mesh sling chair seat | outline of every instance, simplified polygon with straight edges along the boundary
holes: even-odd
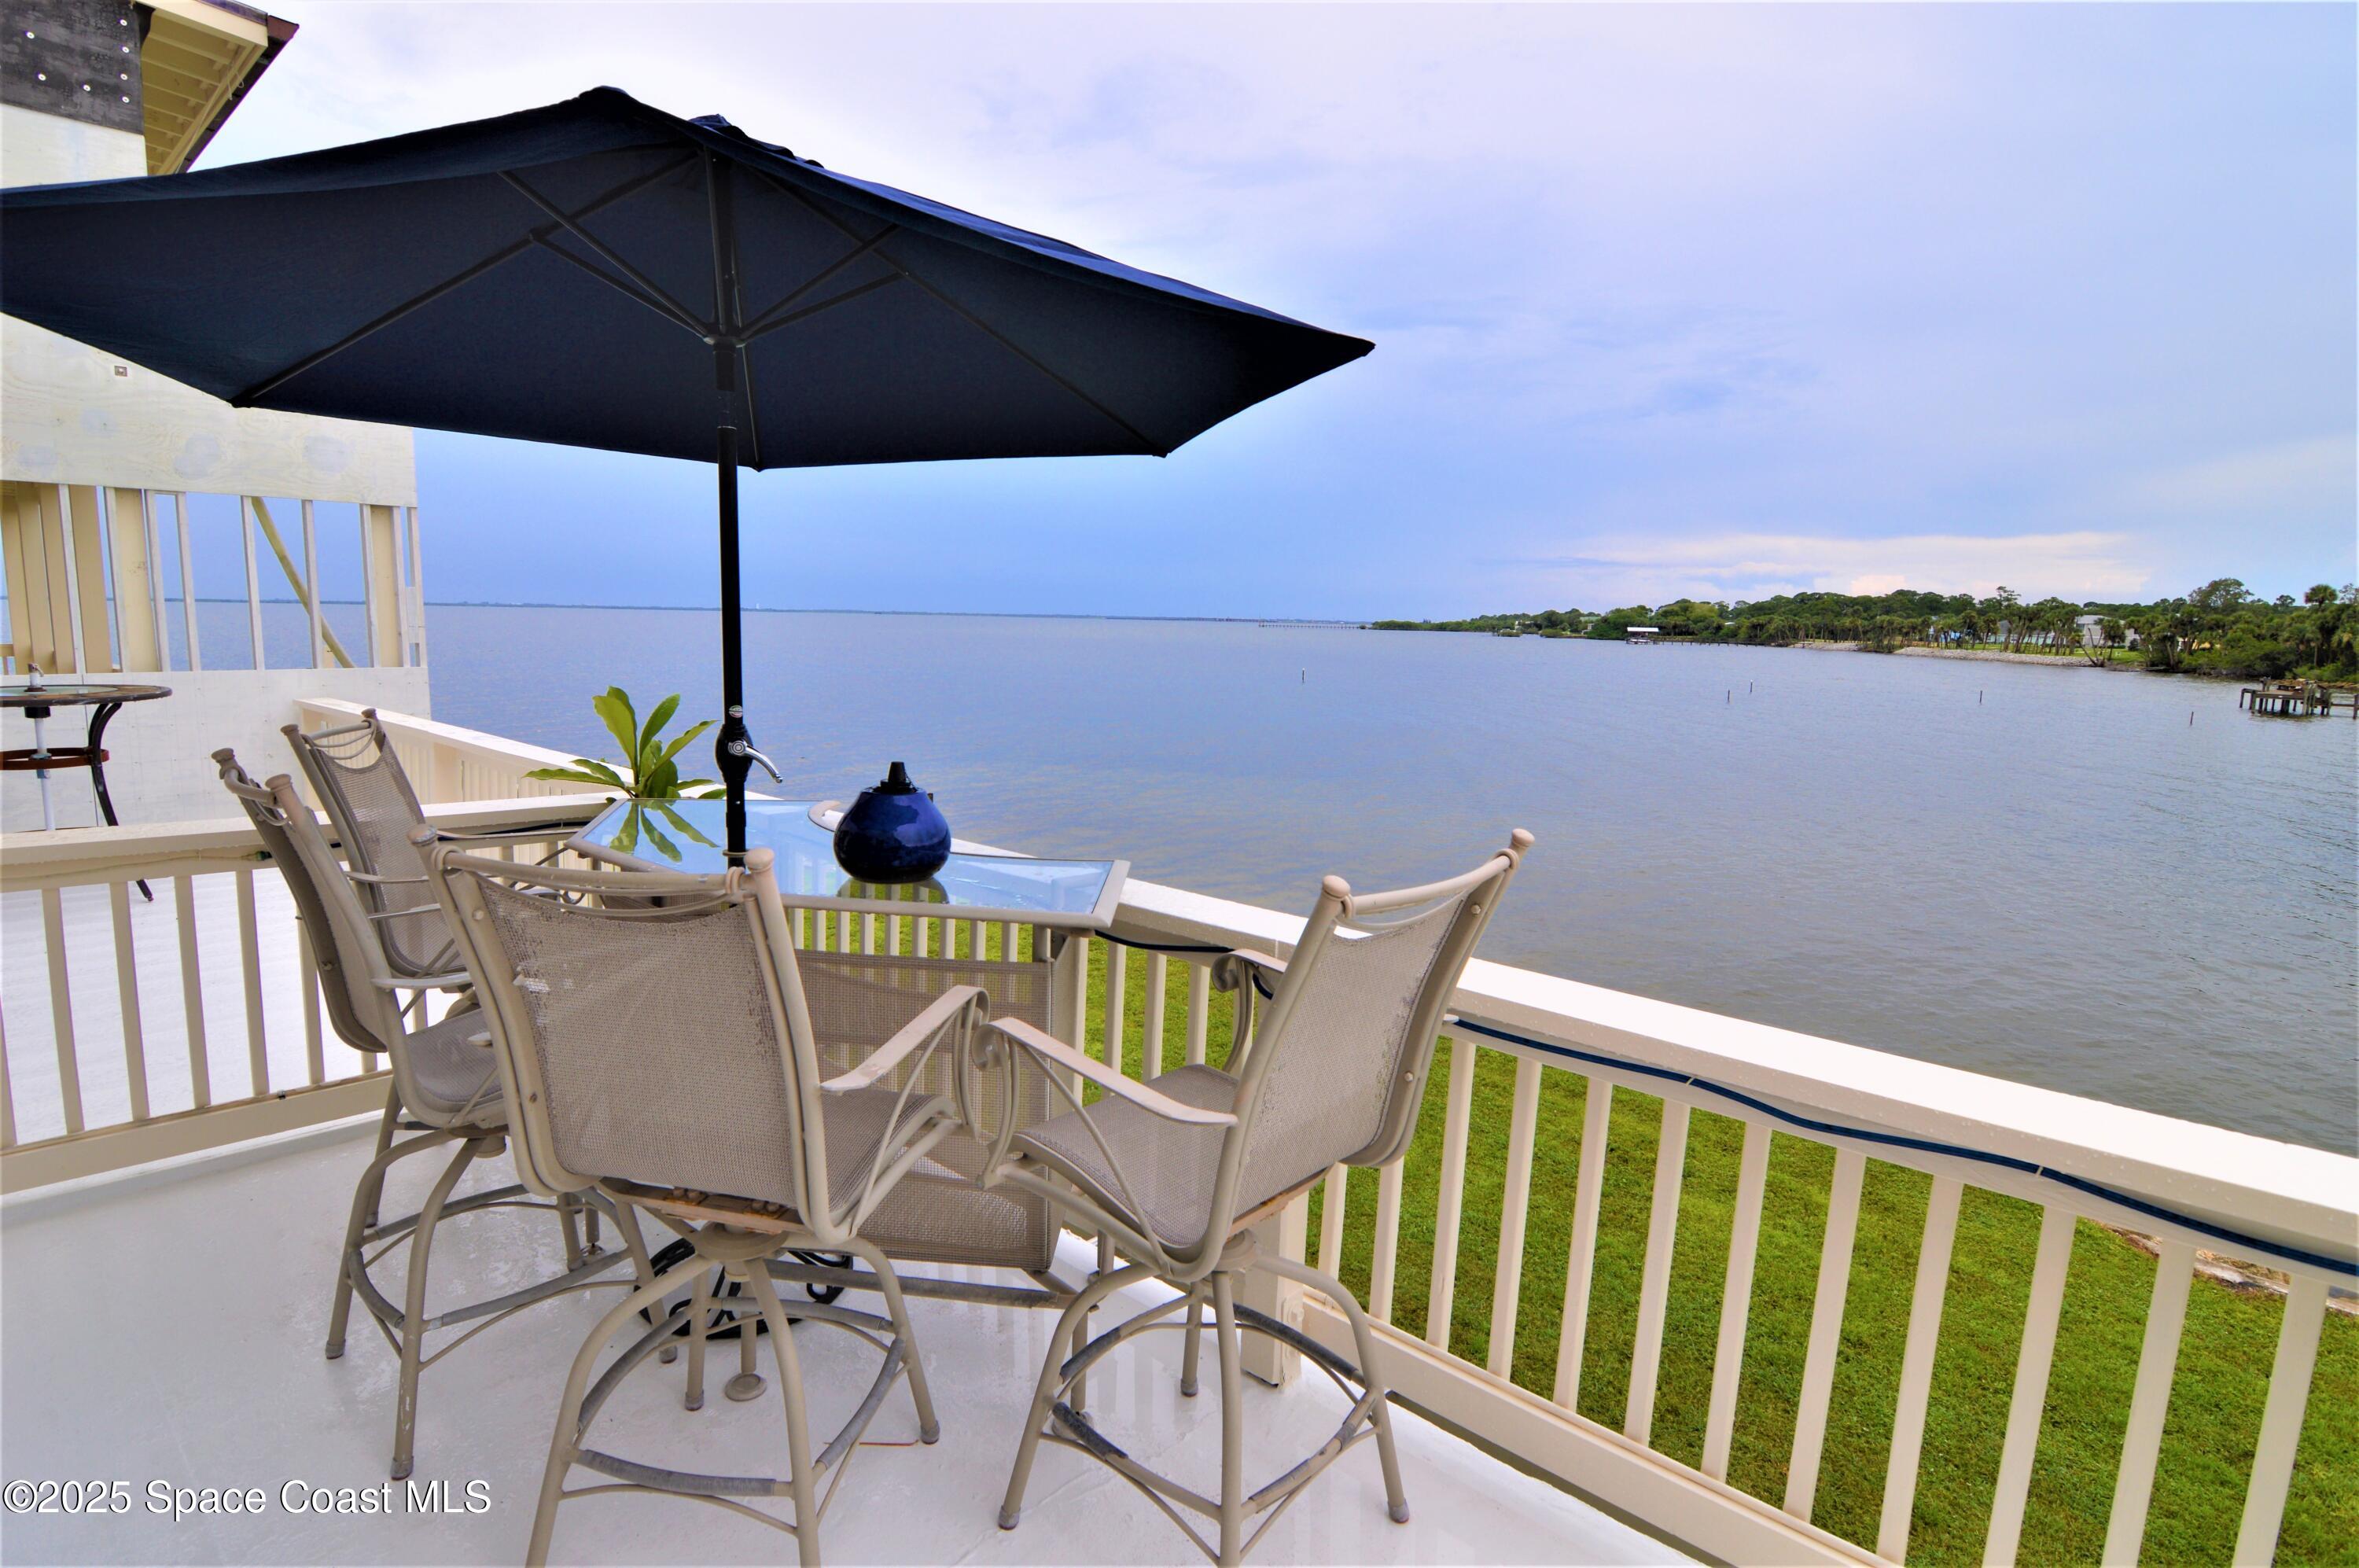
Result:
[[[1002,1529],[1016,1529],[1032,1467],[1043,1440],[1090,1454],[1132,1483],[1216,1562],[1236,1563],[1309,1482],[1361,1440],[1377,1442],[1391,1518],[1408,1519],[1375,1341],[1360,1304],[1332,1275],[1258,1248],[1252,1230],[1339,1165],[1382,1166],[1400,1158],[1409,1144],[1443,1012],[1473,949],[1533,838],[1517,829],[1506,848],[1462,877],[1389,894],[1356,896],[1342,879],[1329,877],[1289,961],[1242,953],[1216,961],[1216,979],[1237,993],[1236,1046],[1223,1069],[1195,1063],[1140,1083],[1017,1020],[993,1019],[976,1033],[961,1083],[1049,1081],[1063,1111],[1028,1128],[987,1123],[988,1107],[969,1107],[970,1121],[995,1127],[986,1185],[1038,1194],[1112,1242],[1125,1266],[1103,1271],[1068,1306],[1038,1378],[1000,1516]],[[1101,1431],[1070,1395],[1093,1364],[1136,1334],[1166,1328],[1185,1334],[1180,1392],[1195,1394],[1204,1306],[1210,1304],[1222,1379],[1222,1481],[1213,1498],[1146,1468]],[[1335,1381],[1352,1403],[1326,1445],[1249,1495],[1245,1485],[1240,1334],[1258,1332],[1300,1352]],[[1234,1301],[1235,1277],[1257,1267],[1329,1297],[1344,1312],[1353,1334],[1357,1367],[1287,1325]],[[1082,1338],[1091,1311],[1116,1290],[1158,1279],[1180,1293],[1092,1337]],[[1183,1508],[1217,1522],[1210,1541],[1188,1521]],[[1257,1031],[1250,1022],[1256,991],[1270,998]],[[1103,1092],[1093,1104],[1082,1101],[1083,1081]]]
[[[527,1556],[546,1561],[560,1505],[570,1498],[624,1487],[715,1502],[795,1534],[802,1562],[817,1562],[820,1526],[860,1437],[895,1384],[907,1378],[925,1443],[940,1434],[894,1265],[876,1237],[900,1217],[901,1246],[957,1260],[1045,1259],[1056,1236],[1046,1207],[1022,1193],[984,1193],[972,1180],[988,1152],[965,1134],[952,1099],[959,1049],[994,999],[955,973],[997,966],[797,952],[766,849],[725,876],[526,866],[443,845],[429,852],[434,882],[483,997],[506,1094],[517,1108],[516,1156],[528,1185],[547,1194],[600,1192],[656,1216],[693,1247],[693,1258],[640,1288],[592,1327],[574,1361],[561,1401]],[[788,1462],[783,1476],[691,1474],[609,1453],[589,1443],[601,1406],[631,1370],[686,1330],[687,1409],[701,1409],[707,1340],[724,1319],[722,1291],[733,1286],[751,1295],[767,1334],[784,1407]],[[847,1330],[884,1351],[879,1371],[841,1432],[813,1448],[791,1320]],[[806,1277],[780,1255],[818,1250],[853,1255],[867,1266],[860,1278],[883,1296],[884,1316],[821,1300],[783,1310],[776,1280]],[[1038,1103],[980,1090],[966,1100],[1027,1126]],[[740,1384],[757,1391],[755,1335],[739,1332]],[[750,1507],[757,1497],[791,1498],[790,1519]],[[577,1465],[608,1479],[568,1491]],[[598,1360],[626,1329],[635,1335],[601,1372]]]
[[[371,708],[354,724],[307,733],[292,724],[282,728],[344,852],[347,874],[377,932],[390,972],[404,978],[462,983],[464,972],[447,922],[427,877],[424,858],[412,838],[425,822],[420,803],[375,709]]]
[[[378,939],[379,925],[367,917],[312,813],[284,774],[258,785],[226,748],[212,754],[223,783],[246,813],[270,858],[282,872],[315,962],[326,1013],[338,1037],[366,1057],[389,1064],[391,1083],[372,1161],[356,1185],[339,1256],[325,1354],[341,1358],[355,1295],[399,1356],[391,1475],[399,1480],[412,1472],[418,1387],[422,1370],[475,1333],[532,1304],[573,1290],[624,1282],[600,1278],[627,1258],[641,1280],[653,1274],[631,1215],[616,1215],[627,1251],[609,1254],[582,1238],[581,1217],[613,1206],[602,1197],[589,1206],[570,1196],[554,1204],[533,1199],[519,1183],[453,1196],[457,1183],[477,1160],[499,1153],[507,1127],[506,1105],[483,1016],[461,1001],[440,1021],[427,1022],[421,983],[395,975]],[[426,1301],[431,1248],[440,1225],[462,1215],[497,1208],[554,1209],[560,1219],[566,1267],[554,1276],[482,1301],[429,1312]],[[404,1160],[456,1145],[417,1213],[387,1221],[379,1214],[387,1174]],[[407,1247],[407,1279],[389,1295],[371,1275],[386,1253]],[[435,1330],[462,1327],[462,1332],[429,1354],[425,1338]]]

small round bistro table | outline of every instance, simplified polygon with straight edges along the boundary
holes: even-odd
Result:
[[[103,765],[109,757],[103,745],[105,726],[125,703],[159,699],[172,694],[169,688],[157,685],[44,682],[0,685],[0,708],[21,709],[32,723],[34,746],[0,751],[0,771],[33,771],[39,782],[44,829],[54,830],[57,825],[49,777],[51,768],[88,768],[99,809],[107,825],[120,825],[104,779]],[[84,706],[90,710],[82,746],[49,747],[43,726],[57,707]],[[153,898],[144,881],[140,885],[143,894]]]

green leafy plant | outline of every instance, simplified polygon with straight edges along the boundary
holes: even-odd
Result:
[[[623,747],[624,758],[618,765],[577,756],[570,766],[531,769],[526,777],[616,790],[635,802],[611,845],[627,854],[644,832],[651,846],[676,862],[680,852],[656,824],[658,815],[685,836],[709,846],[712,842],[666,802],[680,799],[718,799],[726,792],[708,778],[680,779],[677,757],[686,746],[712,726],[712,721],[699,721],[667,741],[662,733],[678,710],[681,699],[676,692],[662,700],[641,724],[630,696],[617,685],[592,700],[592,707]]]

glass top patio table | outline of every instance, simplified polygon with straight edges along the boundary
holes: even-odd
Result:
[[[892,886],[853,881],[834,861],[832,829],[812,821],[813,801],[747,800],[747,848],[769,848],[783,898],[799,906],[1016,921],[1069,929],[1103,930],[1111,923],[1127,874],[1128,862],[1046,859],[955,846],[947,863],[933,877],[917,884]],[[724,802],[718,799],[614,802],[568,842],[567,847],[589,857],[634,868],[714,874],[726,870]]]

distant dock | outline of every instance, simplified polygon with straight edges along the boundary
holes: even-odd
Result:
[[[2315,681],[2265,681],[2260,686],[2242,688],[2239,707],[2259,714],[2296,717],[2329,716],[2338,705],[2351,708],[2354,719],[2359,719],[2359,692],[2338,692]]]

